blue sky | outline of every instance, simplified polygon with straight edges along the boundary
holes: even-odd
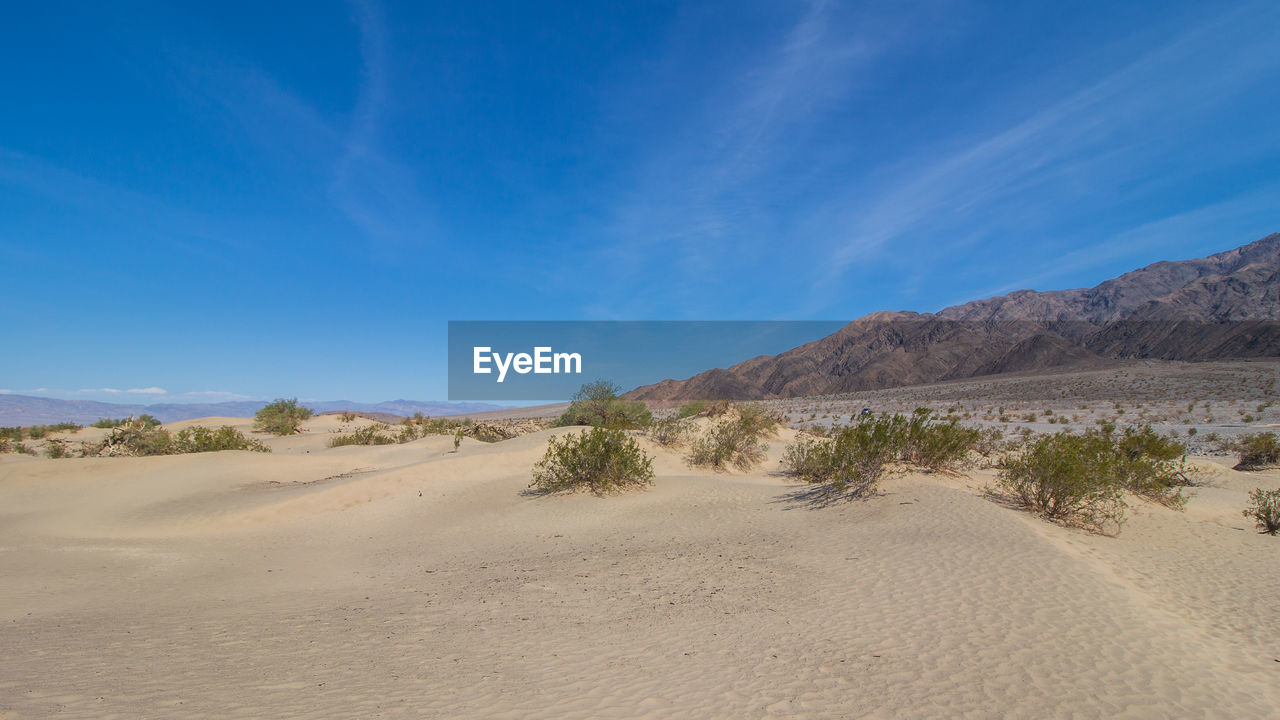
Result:
[[[1280,6],[1275,3],[1040,3],[408,3],[315,1],[307,3],[40,3],[8,8],[0,32],[0,295],[5,303],[0,389],[65,397],[175,401],[294,396],[362,400],[444,397],[447,320],[772,320],[849,319],[883,309],[927,311],[1024,287],[1041,290],[1088,286],[1152,261],[1210,255],[1280,230]]]

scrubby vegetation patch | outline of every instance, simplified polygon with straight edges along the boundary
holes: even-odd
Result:
[[[1246,471],[1257,470],[1280,463],[1280,441],[1274,432],[1248,434],[1238,437],[1229,447],[1239,454],[1239,461],[1234,469]]]
[[[713,422],[694,439],[687,460],[692,465],[722,469],[731,465],[744,470],[749,469],[764,458],[768,446],[763,439],[772,434],[782,420],[757,404],[737,404]]]
[[[301,422],[312,417],[313,413],[311,409],[299,404],[296,398],[292,399],[279,398],[260,409],[255,415],[254,427],[258,430],[277,435],[289,435],[298,433]]]
[[[1118,528],[1123,523],[1127,506],[1123,498],[1125,490],[1174,509],[1184,508],[1187,499],[1181,490],[1192,483],[1191,471],[1185,463],[1186,446],[1171,437],[1161,436],[1148,426],[1130,427],[1117,434],[1111,425],[1080,434],[1060,433],[1029,439],[1021,450],[1008,458],[1000,475],[999,489],[1022,505],[1050,519],[1100,529],[1111,524]]]
[[[787,448],[782,462],[786,471],[807,482],[821,487],[823,493],[829,496],[862,497],[873,491],[877,483],[893,464],[909,465],[932,471],[953,471],[965,465],[972,451],[987,443],[993,445],[999,442],[999,436],[960,425],[958,419],[934,420],[931,411],[921,408],[908,417],[900,414],[861,415],[848,425],[834,427],[823,437],[805,433]]]
[[[555,492],[586,489],[598,494],[648,485],[653,479],[652,459],[645,454],[634,439],[621,430],[596,427],[579,433],[550,438],[546,454],[534,465],[533,478],[530,487],[542,492]]]
[[[194,426],[172,433],[160,427],[152,426],[141,420],[132,420],[113,429],[111,433],[99,443],[84,444],[82,454],[87,457],[134,456],[168,455],[231,450],[244,450],[256,452],[270,452],[269,448],[256,439],[249,438],[235,428],[228,426],[213,428]]]
[[[588,426],[615,429],[637,429],[647,427],[652,421],[652,415],[643,402],[637,401],[628,401],[619,397],[621,388],[614,383],[604,380],[599,380],[582,386],[573,397],[569,406],[556,422],[556,426]]]
[[[1243,512],[1244,516],[1253,519],[1259,532],[1274,536],[1280,531],[1280,489],[1274,490],[1264,490],[1260,488],[1252,490],[1249,496],[1250,504]]]

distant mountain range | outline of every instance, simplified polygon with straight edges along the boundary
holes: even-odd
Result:
[[[632,390],[626,396],[659,404],[698,399],[752,399],[805,396],[884,388],[1117,359],[1136,358],[1195,361],[1280,355],[1280,234],[1274,234],[1247,245],[1202,259],[1156,263],[1086,289],[1040,292],[1027,290],[947,308],[937,313],[880,312],[862,317],[829,336],[775,356],[759,356],[725,369],[711,369],[685,380],[668,380]]]
[[[148,413],[167,423],[210,416],[251,417],[265,405],[266,401],[245,401],[199,404],[124,404],[79,400],[67,400],[12,394],[0,394],[0,426],[50,424],[67,421],[87,425],[102,418],[117,418]],[[301,403],[317,412],[346,411],[391,416],[408,416],[418,412],[430,416],[465,414],[504,409],[500,406],[483,403],[454,403],[439,401],[396,400],[371,404],[338,400]]]

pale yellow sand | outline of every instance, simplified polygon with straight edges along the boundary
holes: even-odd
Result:
[[[1112,539],[1053,526],[981,497],[989,472],[962,479],[915,475],[888,481],[880,497],[815,510],[794,499],[790,482],[771,474],[785,437],[775,443],[770,462],[755,474],[691,472],[676,454],[650,446],[659,478],[649,491],[602,498],[587,495],[536,497],[521,494],[552,430],[489,446],[468,439],[455,455],[450,436],[393,446],[326,448],[336,417],[309,420],[306,436],[271,440],[273,455],[234,452],[161,458],[48,459],[2,456],[0,469],[0,717],[664,718],[842,717],[1267,717],[1280,702],[1280,539],[1257,535],[1239,512],[1249,487],[1280,487],[1280,473],[1242,474],[1217,466],[1185,514],[1141,504],[1120,536]]]

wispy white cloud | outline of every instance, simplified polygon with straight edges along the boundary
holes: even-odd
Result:
[[[219,390],[183,391],[173,392],[159,387],[117,388],[106,387],[69,389],[60,388],[0,389],[0,394],[15,394],[70,399],[97,399],[121,403],[149,403],[161,400],[172,403],[189,402],[193,403],[220,402],[261,399],[260,397],[236,392]]]
[[[825,223],[836,230],[830,248],[826,275],[814,290],[821,295],[842,278],[850,266],[895,241],[920,233],[952,233],[981,222],[983,211],[1009,225],[1020,216],[1030,219],[1064,212],[1069,204],[1062,193],[1041,193],[1034,197],[1027,192],[1060,181],[1073,189],[1097,192],[1099,187],[1120,187],[1132,176],[1150,177],[1153,163],[1172,148],[1157,144],[1148,131],[1170,116],[1189,126],[1227,97],[1257,84],[1262,73],[1275,73],[1273,37],[1251,28],[1257,10],[1275,13],[1258,5],[1226,13],[1215,22],[1202,25],[1152,50],[1126,66],[1018,122],[999,129],[979,141],[940,156],[909,157],[888,173],[878,191],[841,194],[826,214]],[[1237,40],[1224,58],[1216,50],[1225,36]],[[991,210],[998,204],[1016,200],[1016,206]],[[1177,143],[1176,135],[1169,132],[1164,141]],[[1232,67],[1232,73],[1221,73],[1222,66]]]
[[[616,197],[595,237],[605,241],[594,249],[602,264],[633,268],[660,257],[664,276],[674,274],[682,283],[665,276],[662,285],[687,311],[698,313],[698,304],[712,302],[704,283],[723,276],[726,256],[734,260],[768,248],[746,246],[761,239],[759,231],[772,223],[776,204],[787,201],[776,180],[796,161],[796,153],[827,113],[859,88],[862,77],[881,55],[902,44],[907,15],[840,17],[831,2],[816,0],[803,4],[792,23],[780,29],[773,44],[765,46],[736,76],[727,78],[697,107],[681,109],[687,123],[646,152],[646,161],[637,168],[631,186]],[[608,314],[645,315],[646,293],[619,293],[609,287],[590,305]],[[697,279],[697,288],[687,281]]]
[[[1143,223],[1118,233],[1078,247],[1057,257],[1041,272],[987,288],[979,294],[983,297],[997,295],[1020,289],[1045,290],[1045,283],[1081,270],[1120,261],[1154,251],[1161,257],[1187,256],[1178,252],[1181,244],[1189,242],[1200,243],[1206,238],[1220,238],[1222,251],[1259,238],[1277,230],[1275,224],[1280,206],[1280,184],[1273,184],[1232,198]],[[973,298],[961,298],[957,304]]]
[[[389,42],[384,9],[377,0],[354,0],[352,4],[360,37],[363,78],[353,113],[353,121],[341,143],[342,151],[333,169],[329,190],[330,198],[338,208],[370,238],[393,245],[437,240],[439,231],[428,210],[432,205],[421,191],[413,172],[405,165],[389,157],[382,150],[379,136],[390,91],[389,62]]]
[[[251,58],[199,55],[184,47],[171,51],[170,64],[176,69],[172,81],[182,97],[199,108],[216,107],[235,123],[245,138],[263,150],[263,169],[271,167],[286,177],[290,192],[309,193],[312,188],[359,231],[384,260],[394,256],[394,251],[405,246],[439,242],[441,233],[432,201],[423,190],[414,168],[385,149],[381,136],[391,90],[391,50],[384,9],[378,0],[350,0],[352,21],[358,31],[362,74],[350,114],[326,114]]]

